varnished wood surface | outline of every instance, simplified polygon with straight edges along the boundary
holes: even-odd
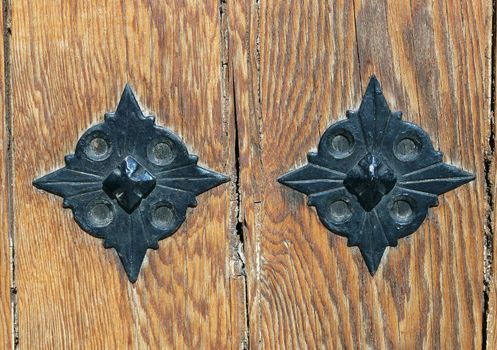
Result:
[[[156,117],[157,123],[166,126],[183,138],[190,152],[199,156],[200,163],[216,171],[232,175],[234,170],[233,124],[225,110],[222,97],[220,16],[217,1],[58,1],[26,1],[13,2],[13,56],[15,153],[16,231],[17,270],[20,349],[162,349],[239,348],[243,326],[237,323],[239,304],[243,299],[238,276],[232,270],[232,229],[229,214],[236,204],[230,184],[226,184],[198,197],[198,207],[190,210],[186,221],[173,236],[162,241],[157,251],[149,251],[136,284],[130,285],[115,251],[103,249],[102,242],[83,232],[72,219],[71,211],[62,209],[62,199],[34,189],[30,182],[35,178],[62,166],[65,155],[73,152],[78,136],[91,125],[102,121],[104,112],[114,111],[125,83],[131,83],[143,107]]]
[[[247,234],[246,249],[249,282],[250,342],[252,348],[286,348],[471,349],[482,347],[484,213],[486,209],[484,159],[488,144],[490,107],[491,1],[456,2],[452,1],[355,1],[278,2],[260,1],[260,36],[254,40],[252,31],[242,26],[252,22],[254,6],[245,6],[245,11],[236,11],[234,16],[243,15],[244,19],[235,20],[234,39],[238,56],[234,64],[244,76],[235,75],[237,106],[241,135],[242,207]],[[419,124],[431,135],[435,146],[444,152],[444,161],[476,173],[476,181],[440,197],[440,206],[430,210],[427,220],[415,234],[399,241],[399,247],[388,249],[375,276],[371,278],[357,248],[347,248],[345,239],[329,233],[320,223],[314,209],[307,206],[304,195],[283,187],[275,181],[278,176],[305,163],[307,152],[316,148],[320,136],[331,123],[344,118],[346,109],[357,109],[370,74],[377,74],[392,109],[404,111],[404,119]],[[239,91],[256,85],[260,83],[259,96]],[[260,62],[253,50],[260,44]]]

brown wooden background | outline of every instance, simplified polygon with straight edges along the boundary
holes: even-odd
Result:
[[[497,179],[495,168],[495,0],[456,1],[452,0],[247,0],[187,1],[135,0],[3,0],[1,21],[0,88],[3,94],[0,155],[0,348],[41,349],[338,349],[497,349],[497,283],[495,277],[497,213],[494,209]],[[399,241],[399,247],[388,249],[374,278],[370,276],[357,248],[347,248],[345,239],[329,233],[320,223],[314,209],[307,206],[305,197],[276,183],[276,177],[306,162],[306,153],[316,147],[320,136],[331,123],[344,118],[345,110],[357,108],[370,75],[377,74],[391,109],[404,111],[404,119],[420,124],[444,153],[444,161],[476,173],[477,180],[443,196],[417,233]],[[180,136],[204,166],[231,176],[232,182],[201,195],[178,232],[161,242],[158,251],[149,251],[137,282],[130,285],[114,251],[103,249],[102,242],[81,231],[59,198],[34,189],[30,181],[63,165],[64,154],[72,153],[77,139],[89,126],[102,120],[104,112],[113,111],[126,82],[131,83],[143,107]]]

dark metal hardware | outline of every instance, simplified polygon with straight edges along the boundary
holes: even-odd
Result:
[[[347,119],[331,125],[322,136],[316,153],[308,153],[308,164],[280,177],[278,182],[309,196],[308,204],[316,207],[320,219],[327,228],[337,234],[348,238],[348,245],[359,247],[371,275],[375,274],[386,246],[397,246],[397,240],[414,232],[426,218],[428,208],[439,205],[437,196],[475,179],[474,175],[442,162],[442,152],[435,151],[427,133],[417,125],[401,120],[401,112],[391,112],[383,95],[378,80],[372,76],[358,112],[347,112]]]
[[[75,220],[83,230],[96,237],[103,239],[105,248],[115,248],[121,260],[130,281],[135,283],[147,249],[158,249],[158,241],[173,234],[185,220],[187,207],[195,207],[197,195],[228,181],[228,177],[198,166],[196,156],[189,154],[185,144],[172,132],[155,124],[154,117],[144,116],[136,100],[132,90],[127,84],[115,113],[106,113],[104,122],[89,128],[79,140],[74,155],[65,156],[66,166],[34,181],[33,186],[64,198],[63,207],[72,209]]]

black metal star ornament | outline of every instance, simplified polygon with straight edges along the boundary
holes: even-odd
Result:
[[[378,80],[372,75],[358,112],[347,111],[347,118],[330,126],[322,136],[316,153],[308,153],[308,164],[280,177],[279,182],[308,196],[308,205],[315,206],[321,222],[332,232],[348,238],[348,246],[358,246],[371,275],[375,273],[387,246],[397,246],[397,240],[414,232],[426,218],[428,208],[438,205],[438,195],[442,194],[475,179],[474,175],[442,162],[442,152],[435,151],[427,133],[418,126],[401,120],[401,112],[391,112],[383,95]]]
[[[154,117],[144,116],[131,88],[127,85],[124,90],[116,111],[105,115],[105,121],[88,129],[78,141],[74,155],[65,156],[66,166],[38,179],[33,182],[33,186],[64,198],[63,207],[72,209],[75,220],[83,230],[96,237],[103,239],[105,248],[114,248],[118,253],[130,281],[134,283],[137,278],[147,249],[158,249],[158,241],[173,234],[185,220],[187,208],[196,206],[196,196],[229,180],[228,177],[198,166],[196,156],[189,154],[185,145],[178,136],[165,128],[155,125]]]

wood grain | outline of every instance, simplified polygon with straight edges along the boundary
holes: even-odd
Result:
[[[8,102],[6,94],[5,83],[4,35],[0,35],[0,93],[2,97],[2,101],[0,104],[0,114],[2,117],[0,124],[0,133],[2,142],[0,144],[0,348],[4,349],[8,349],[12,347],[12,321],[11,298],[10,294],[12,277],[11,272],[11,252],[10,245],[9,216],[10,207],[9,198],[9,180],[10,176],[9,169],[10,162],[8,160],[11,154],[10,143],[11,139],[9,129],[11,124],[10,119],[6,117],[5,111],[5,107]],[[4,17],[0,15],[0,28],[4,29]],[[4,12],[4,5],[3,2],[0,6],[2,15]]]
[[[252,258],[257,247],[256,243],[259,232],[255,224],[261,214],[260,195],[256,187],[258,179],[262,178],[261,153],[261,120],[259,75],[260,77],[259,56],[259,3],[252,1],[229,1],[223,8],[226,19],[228,50],[225,59],[230,74],[228,95],[233,117],[236,121],[237,143],[238,176],[239,208],[238,218],[240,233],[244,238],[243,251],[246,258],[245,271],[247,280],[246,289],[246,303],[249,309],[243,309],[247,314],[249,326],[247,344],[249,349],[257,342],[254,330],[259,329],[260,319],[257,311],[259,267],[257,260]]]
[[[497,223],[496,211],[487,204],[486,185],[494,186],[494,199],[497,191],[490,118],[492,1],[410,0],[221,1],[99,0],[14,1],[12,49],[14,144],[16,263],[20,348],[143,349],[307,348],[464,349],[497,348],[497,287],[491,269],[484,270],[484,231],[491,239],[492,231],[485,226],[486,212]],[[306,163],[306,152],[315,149],[320,137],[330,124],[344,118],[346,109],[357,109],[370,74],[378,76],[391,109],[404,111],[404,119],[421,125],[444,154],[445,161],[475,173],[478,180],[441,197],[439,207],[431,209],[427,220],[415,234],[399,241],[399,247],[388,249],[374,278],[369,275],[358,249],[346,247],[346,240],[325,230],[304,196],[276,183],[276,177]],[[231,176],[233,182],[202,195],[177,234],[160,242],[159,251],[149,251],[136,285],[130,284],[114,251],[103,249],[101,241],[84,233],[73,220],[70,211],[62,209],[60,198],[33,189],[30,181],[63,165],[63,156],[73,152],[77,138],[91,125],[101,121],[105,112],[114,110],[125,83],[130,82],[145,109],[183,138],[203,165]],[[8,143],[2,143],[0,153],[0,261],[9,262],[7,166]],[[11,348],[10,265],[0,263],[0,348]],[[489,282],[488,318],[484,318],[484,274]],[[0,54],[0,89],[4,94],[3,50]],[[0,132],[7,141],[6,123],[2,122]]]
[[[181,136],[202,164],[216,171],[234,174],[233,122],[223,103],[222,53],[220,19],[218,1],[120,1],[116,0],[66,1],[55,0],[39,1],[20,0],[13,3],[13,51],[15,167],[17,254],[17,279],[19,294],[19,347],[26,349],[129,349],[154,348],[158,349],[239,348],[244,329],[243,320],[237,323],[240,300],[244,300],[240,276],[233,272],[232,224],[229,213],[236,210],[233,186],[224,185],[200,196],[198,207],[190,211],[186,221],[173,236],[161,241],[158,251],[149,251],[136,284],[130,284],[114,251],[103,249],[101,241],[83,232],[73,220],[71,211],[62,209],[62,199],[33,189],[31,180],[63,165],[64,155],[72,153],[78,137],[91,125],[101,121],[105,112],[114,110],[126,81],[132,85],[143,107],[156,116],[158,124],[165,125]]]
[[[249,282],[250,348],[387,348],[472,349],[482,347],[483,277],[483,247],[486,203],[484,162],[489,132],[492,5],[490,1],[459,2],[438,0],[390,1],[295,1],[261,2],[236,6],[231,34],[234,70],[239,72],[234,78],[240,150],[242,208]],[[430,210],[427,220],[415,234],[399,241],[399,247],[388,249],[375,276],[370,276],[357,248],[348,248],[344,239],[328,232],[320,223],[314,209],[308,207],[304,196],[278,184],[275,179],[282,174],[306,163],[306,153],[316,147],[321,135],[331,123],[344,118],[346,109],[357,109],[370,74],[377,74],[391,109],[404,111],[404,119],[421,125],[432,137],[435,147],[443,151],[445,161],[474,172],[478,180],[439,198],[440,206]],[[260,22],[260,33],[251,28],[253,22]]]

